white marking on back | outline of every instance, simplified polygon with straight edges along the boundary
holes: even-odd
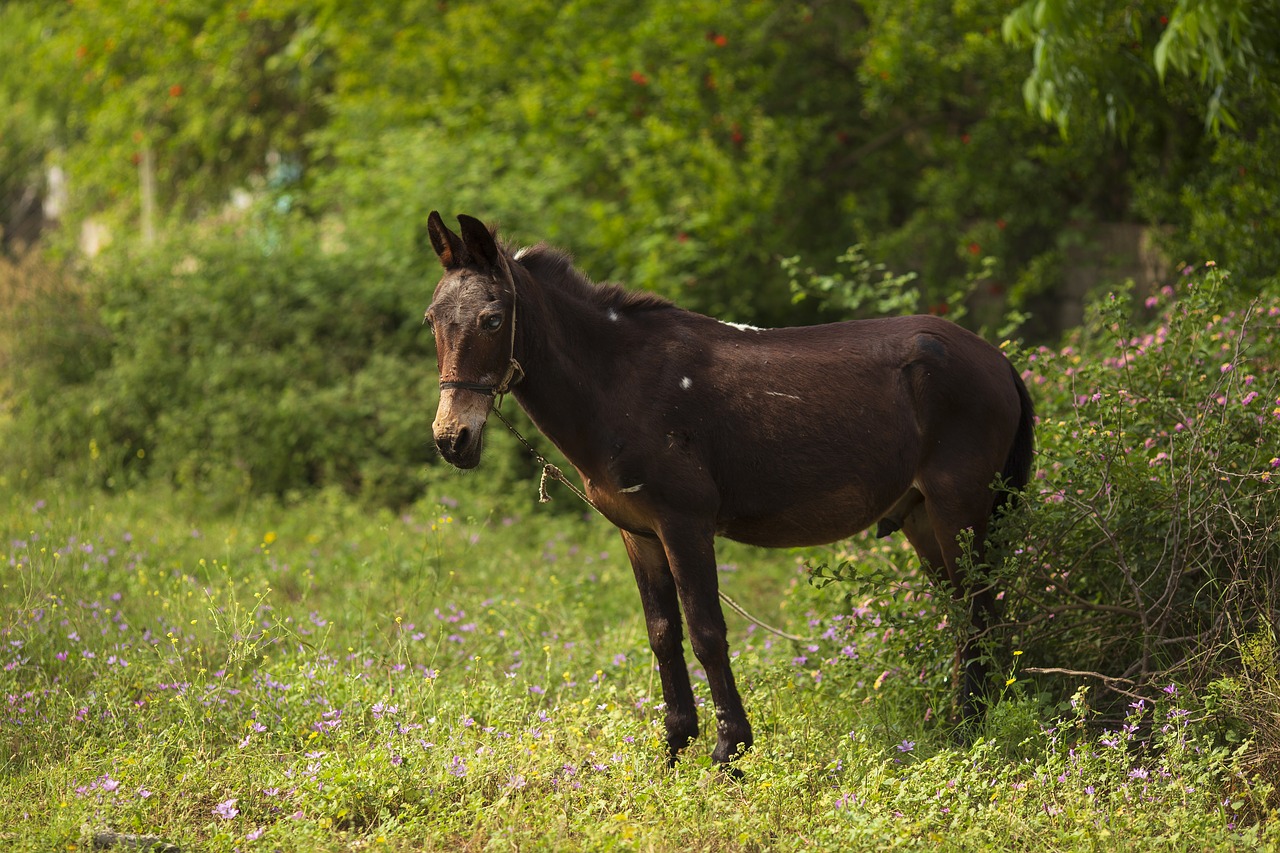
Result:
[[[798,401],[802,401],[801,397],[794,395],[780,392],[770,391],[766,391],[765,394],[772,396],[785,398]]]
[[[680,381],[680,386],[683,390],[687,390],[691,389],[693,383],[690,377],[685,376]]]
[[[643,483],[633,486],[619,489],[619,493],[635,493],[640,491],[644,487]]]
[[[742,331],[765,331],[765,329],[747,324],[719,320],[720,323]]]

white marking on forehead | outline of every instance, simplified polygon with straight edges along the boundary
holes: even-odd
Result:
[[[751,325],[720,320],[720,323],[742,331],[765,331],[765,329]]]
[[[617,311],[611,308],[607,312],[607,317],[610,321],[615,322],[619,321],[620,317]]]
[[[633,486],[619,489],[619,493],[635,493],[640,491],[644,487],[643,483]]]
[[[765,391],[767,395],[801,401],[802,398],[794,395],[780,392],[770,391]]]
[[[681,379],[679,384],[682,389],[687,390],[691,389],[693,383],[692,382],[691,378],[686,376]]]
[[[520,260],[530,251],[531,247],[522,247],[517,251],[516,251],[513,257],[516,260]]]

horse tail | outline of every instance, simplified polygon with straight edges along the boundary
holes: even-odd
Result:
[[[1034,406],[1028,391],[1017,369],[1010,363],[1010,371],[1020,404],[1019,421],[1013,444],[1006,458],[1002,474],[1004,488],[999,490],[992,511],[998,512],[1009,504],[1011,500],[1016,500],[1017,496],[1029,482],[1034,458],[1035,440],[1034,433],[1035,419]]]

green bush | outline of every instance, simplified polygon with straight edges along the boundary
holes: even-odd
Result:
[[[153,251],[115,253],[86,275],[87,287],[50,287],[26,300],[11,335],[17,373],[8,460],[32,478],[75,471],[111,488],[154,476],[228,497],[250,492],[283,495],[295,490],[334,485],[383,503],[407,502],[423,492],[425,465],[433,459],[429,424],[435,401],[435,364],[429,335],[421,333],[420,320],[436,271],[379,261],[349,252],[320,250],[315,230],[297,225],[274,235],[269,243],[230,233],[205,234]]]
[[[997,648],[1019,650],[1018,666],[1059,697],[1068,689],[1056,676],[1100,685],[1094,703],[1110,713],[1137,697],[1154,698],[1173,683],[1218,696],[1223,734],[1252,740],[1248,760],[1275,785],[1280,749],[1280,657],[1276,653],[1280,611],[1280,299],[1273,294],[1246,302],[1224,286],[1227,275],[1210,264],[1202,275],[1184,269],[1184,279],[1137,304],[1125,288],[1094,303],[1087,322],[1063,347],[1026,353],[1026,378],[1039,407],[1039,469],[1020,512],[1007,517],[996,534],[1004,544],[994,574],[1005,592],[1005,622]]]
[[[97,316],[96,297],[73,273],[32,251],[15,261],[0,258],[0,366],[4,373],[3,404],[5,417],[0,426],[10,432],[0,444],[0,460],[16,473],[34,475],[51,470],[57,460],[89,456],[89,433],[85,414],[93,407],[89,397],[90,384],[110,357],[110,337]]]

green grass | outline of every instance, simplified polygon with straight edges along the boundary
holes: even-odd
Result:
[[[1073,848],[1220,849],[1280,844],[1276,823],[1255,806],[1261,799],[1200,719],[1196,698],[1176,695],[1110,725],[1091,720],[1084,704],[1058,715],[1024,680],[1014,681],[976,744],[959,748],[933,709],[946,701],[946,637],[930,601],[908,594],[862,603],[855,618],[838,595],[806,584],[800,554],[722,546],[722,585],[745,605],[790,631],[826,637],[801,649],[728,616],[736,671],[758,739],[735,781],[711,769],[705,733],[674,769],[664,763],[659,689],[631,576],[617,534],[599,518],[553,513],[532,503],[519,517],[492,517],[480,501],[425,503],[395,517],[326,493],[288,507],[254,502],[231,516],[205,514],[193,500],[164,493],[105,497],[49,488],[47,494],[14,496],[3,508],[0,565],[0,840],[16,850],[85,849],[96,830],[160,836],[188,850],[651,849]],[[713,717],[703,681],[695,677],[704,728]],[[880,545],[874,555],[898,563],[899,547]]]

